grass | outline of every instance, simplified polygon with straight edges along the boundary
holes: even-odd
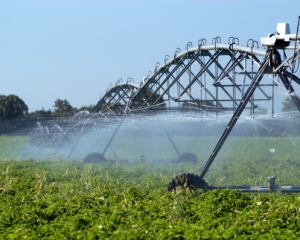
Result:
[[[23,147],[28,145],[29,138],[28,137],[16,136],[9,136],[1,135],[0,138],[0,159],[8,160],[11,159],[20,159],[20,149],[21,151]]]

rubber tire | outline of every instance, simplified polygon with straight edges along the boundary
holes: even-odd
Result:
[[[106,160],[106,159],[101,153],[93,152],[95,153],[91,153],[86,156],[83,161],[83,163],[96,163],[105,162]]]
[[[186,189],[191,190],[202,189],[206,189],[207,185],[208,186],[207,182],[203,179],[202,180],[199,176],[192,173],[189,173],[185,174],[184,172],[184,174],[177,176],[168,184],[167,190],[170,191],[178,189]]]
[[[185,153],[180,154],[177,159],[177,161],[178,163],[183,162],[189,162],[195,164],[199,163],[198,162],[198,157],[194,154],[189,152],[185,152]]]

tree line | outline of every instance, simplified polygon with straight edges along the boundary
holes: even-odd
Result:
[[[0,120],[10,120],[24,118],[43,118],[62,117],[66,117],[71,116],[81,111],[87,111],[91,112],[95,105],[83,106],[79,108],[73,107],[65,98],[64,100],[60,99],[55,100],[53,107],[54,109],[45,110],[44,108],[37,110],[33,112],[28,112],[28,107],[22,99],[15,95],[12,94],[7,96],[5,95],[0,95]],[[296,109],[296,107],[294,103],[290,97],[286,97],[282,103],[283,107],[282,107],[281,111],[292,111]],[[213,102],[208,100],[201,102],[198,98],[196,104],[205,105],[212,107],[215,106]],[[189,102],[186,102],[181,105],[184,106],[189,106]]]
[[[68,117],[73,115],[79,112],[83,111],[87,111],[91,112],[93,110],[94,106],[95,105],[84,106],[77,108],[73,107],[67,100],[57,99],[54,103],[54,110],[52,111],[51,109],[47,110],[44,109],[35,111],[30,114],[34,116],[34,117],[41,118],[63,117]]]
[[[41,117],[66,117],[71,116],[81,111],[92,111],[94,105],[87,106],[83,106],[79,109],[74,107],[66,100],[57,99],[54,103],[54,110],[47,110],[43,109],[32,112],[28,112],[28,107],[22,99],[15,95],[11,95],[6,96],[4,95],[0,95],[0,120],[11,120],[23,118],[27,118],[34,117],[32,118]]]
[[[78,109],[74,107],[66,100],[57,99],[54,103],[53,109],[46,110],[43,108],[39,110],[33,112],[29,112],[26,103],[22,99],[15,95],[11,94],[12,95],[0,95],[0,135],[7,134],[15,134],[19,135],[23,133],[23,131],[25,135],[24,129],[28,129],[36,127],[37,121],[46,120],[50,120],[54,119],[58,117],[68,117],[73,115],[81,111],[92,111],[94,105],[87,106],[83,106]]]

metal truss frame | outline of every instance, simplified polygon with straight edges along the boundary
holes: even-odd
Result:
[[[107,113],[115,115],[121,115],[126,113],[126,108],[128,105],[129,101],[135,93],[139,87],[139,86],[133,83],[127,81],[126,83],[115,83],[117,84],[106,91],[106,92],[95,106],[92,112],[96,112]]]
[[[183,103],[189,103],[185,105],[196,107],[198,110],[219,112],[228,111],[233,111],[237,108],[245,88],[252,82],[255,74],[254,66],[260,67],[261,63],[258,57],[264,57],[266,53],[265,49],[241,46],[234,43],[228,44],[215,43],[211,45],[200,45],[196,47],[191,47],[180,53],[176,51],[173,58],[167,61],[167,57],[163,66],[156,66],[154,73],[150,76],[139,86],[128,83],[124,84],[117,84],[106,91],[95,107],[93,111],[113,115],[129,114],[140,111],[161,109],[165,110],[174,109],[171,105],[171,102],[178,103],[178,106]],[[256,101],[264,101],[271,100],[273,96],[268,96],[263,87],[277,85],[273,80],[271,84],[266,84],[258,85],[257,90],[259,93],[260,98],[252,97],[249,102],[248,108],[254,110]],[[236,82],[236,76],[241,74],[245,77],[242,84]],[[249,70],[246,65],[247,60],[251,62]],[[192,88],[198,88],[197,95],[193,92]],[[210,78],[211,84],[208,86],[206,78]],[[228,102],[232,103],[228,107]],[[223,80],[227,80],[225,84]]]

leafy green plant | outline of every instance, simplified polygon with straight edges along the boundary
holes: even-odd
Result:
[[[0,161],[0,238],[15,239],[25,238],[36,239],[40,238],[53,239],[75,239],[79,238],[96,239],[108,238],[113,239],[175,239],[183,238],[187,239],[244,238],[252,239],[263,238],[277,238],[281,236],[288,238],[299,238],[300,214],[300,194],[283,194],[279,193],[265,194],[250,194],[238,192],[234,190],[215,190],[206,192],[202,190],[192,191],[177,190],[172,192],[167,192],[166,187],[171,178],[183,168],[192,168],[193,164],[166,165],[160,164],[114,162],[110,161],[99,164],[83,164],[79,162],[58,160],[40,161],[30,159],[23,161]],[[238,162],[224,162],[219,172],[214,168],[213,178],[218,179],[227,172],[235,173]]]

